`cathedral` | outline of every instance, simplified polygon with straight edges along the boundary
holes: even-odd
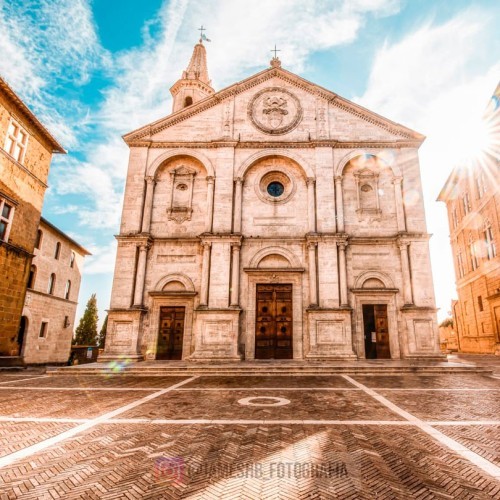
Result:
[[[105,349],[99,360],[127,359],[139,360],[233,361],[261,359],[328,360],[439,358],[436,313],[419,167],[418,150],[425,136],[347,100],[284,69],[278,57],[272,58],[269,68],[216,92],[208,76],[206,49],[200,39],[182,76],[170,89],[173,99],[173,113],[123,136],[130,153]]]

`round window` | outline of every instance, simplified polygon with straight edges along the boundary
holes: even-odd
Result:
[[[277,204],[286,203],[293,195],[295,191],[295,184],[292,177],[286,173],[278,170],[270,169],[268,171],[264,171],[262,175],[255,180],[255,190],[258,197],[263,201],[272,204]],[[267,168],[272,167],[270,164]]]
[[[267,187],[267,191],[270,195],[274,197],[278,197],[282,195],[284,192],[284,187],[282,183],[277,181],[272,181]]]

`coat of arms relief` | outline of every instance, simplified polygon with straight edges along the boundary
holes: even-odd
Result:
[[[269,134],[283,134],[288,132],[297,126],[302,117],[302,108],[297,97],[286,89],[278,87],[271,87],[262,90],[255,95],[249,104],[248,113],[253,124],[260,130]]]

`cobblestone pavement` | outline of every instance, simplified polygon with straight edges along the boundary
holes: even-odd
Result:
[[[65,499],[162,499],[263,499],[500,499],[500,380],[487,376],[458,374],[438,376],[244,376],[154,377],[65,375],[22,377],[0,375],[0,499]]]

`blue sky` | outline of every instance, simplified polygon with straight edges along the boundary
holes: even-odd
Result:
[[[77,316],[81,314],[89,295],[96,291],[102,320],[109,303],[115,254],[114,236],[118,231],[128,154],[120,135],[171,113],[170,88],[187,64],[201,24],[206,26],[211,43],[207,45],[210,78],[217,90],[267,67],[272,48],[276,42],[283,67],[389,118],[413,128],[427,136],[420,155],[429,232],[433,233],[431,253],[435,286],[440,317],[445,316],[454,293],[454,280],[445,210],[435,200],[454,163],[462,159],[477,122],[500,78],[500,3],[496,0],[273,0],[169,0],[0,0],[0,72],[68,150],[68,154],[54,157],[43,215],[94,253],[86,260]]]

